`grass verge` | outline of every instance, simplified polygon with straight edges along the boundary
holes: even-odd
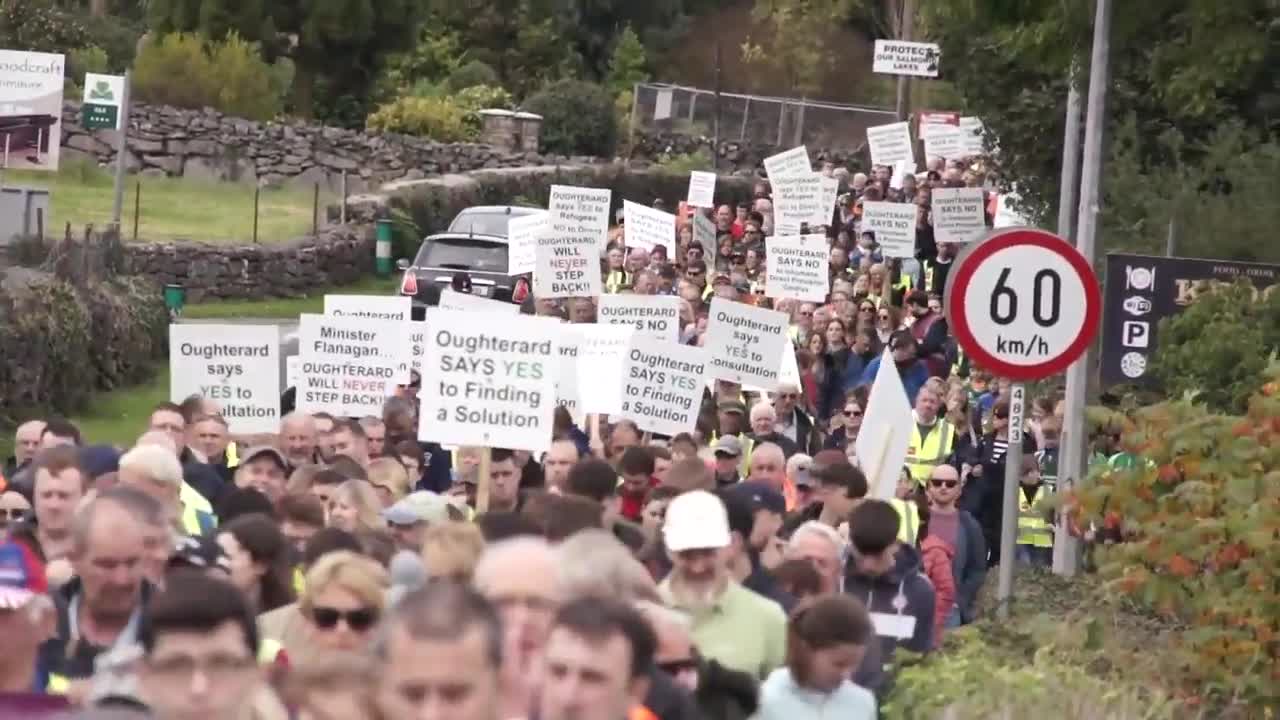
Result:
[[[179,238],[222,244],[247,244],[253,241],[255,185],[177,177],[146,177],[131,175],[126,180],[121,227],[126,238],[132,238],[136,206],[140,210],[137,220],[139,241],[171,241]],[[3,179],[6,185],[48,189],[50,193],[50,217],[46,223],[46,235],[57,237],[68,221],[77,231],[88,223],[100,227],[110,224],[114,193],[114,176],[104,169],[86,162],[67,162],[57,174],[28,171],[8,171]],[[262,189],[259,197],[258,239],[262,244],[301,237],[310,233],[312,226],[313,188]],[[332,197],[322,189],[319,201],[322,209]]]
[[[387,295],[394,292],[400,283],[397,275],[385,279],[369,276],[353,284],[336,288],[321,290],[311,294],[295,298],[274,298],[263,300],[221,300],[189,305],[184,308],[183,314],[184,318],[201,320],[216,319],[292,319],[303,313],[323,313],[323,296],[331,293],[351,294]]]

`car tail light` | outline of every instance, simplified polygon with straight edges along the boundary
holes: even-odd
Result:
[[[529,285],[527,280],[523,277],[518,279],[512,293],[512,299],[515,304],[523,304],[529,294]]]
[[[402,295],[412,296],[416,296],[418,292],[418,284],[416,272],[411,268],[406,270],[404,274],[400,291]]]

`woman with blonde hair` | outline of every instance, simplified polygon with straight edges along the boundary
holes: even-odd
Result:
[[[385,530],[385,525],[380,514],[383,507],[382,500],[372,484],[363,480],[348,480],[337,486],[328,507],[328,525],[353,533],[362,531]]]
[[[470,582],[485,547],[485,541],[482,533],[475,523],[451,521],[429,525],[423,537],[421,556],[428,578],[450,580],[466,584]]]
[[[408,493],[410,483],[409,474],[404,465],[399,459],[390,457],[380,457],[372,460],[366,467],[369,481],[379,495],[384,508],[389,507]]]
[[[312,647],[322,650],[361,651],[366,649],[385,607],[389,583],[387,571],[376,561],[350,551],[334,551],[323,556],[307,571],[304,591],[297,606],[307,625],[307,633]]]

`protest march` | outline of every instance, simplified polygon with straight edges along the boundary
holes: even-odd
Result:
[[[846,160],[798,142],[779,146],[742,180],[703,169],[678,174],[680,202],[554,180],[538,201],[511,200],[499,239],[508,295],[497,296],[454,257],[420,278],[405,261],[401,289],[385,295],[322,290],[294,326],[255,320],[173,321],[168,327],[168,398],[120,420],[134,440],[113,445],[63,415],[35,411],[22,415],[0,475],[0,719],[71,717],[243,720],[848,720],[960,718],[960,706],[905,708],[894,692],[953,681],[929,662],[1003,628],[1011,613],[1047,599],[1040,582],[1100,572],[1105,551],[1159,556],[1159,573],[1123,571],[1115,587],[1151,581],[1152,628],[1197,577],[1228,570],[1278,611],[1273,560],[1256,549],[1277,528],[1269,511],[1247,524],[1224,521],[1193,474],[1204,439],[1177,435],[1168,453],[1128,415],[1085,419],[1083,366],[1096,337],[1124,334],[1102,372],[1137,380],[1147,368],[1155,304],[1184,305],[1155,292],[1156,259],[1115,254],[1101,280],[1092,257],[1055,233],[998,219],[1010,192],[994,171],[981,117],[928,112],[858,128],[865,150]],[[1135,502],[1083,493],[1100,478],[1115,478],[1197,514],[1180,529],[1231,542],[1211,554],[1183,537],[1169,548],[1136,545],[1177,524],[1163,512],[1139,525]],[[1260,471],[1229,491],[1275,509],[1271,423],[1236,422],[1231,452]],[[874,72],[937,79],[951,62],[931,43],[879,39],[870,58]],[[1261,612],[1237,616],[1220,655],[1276,663],[1275,617]],[[1061,679],[1038,664],[1052,651],[1102,645],[1111,626],[1092,617],[1071,634],[1022,649],[1017,661],[1047,686]],[[1100,327],[1104,305],[1128,312],[1120,330]],[[1249,396],[1239,404],[1259,419],[1263,400]],[[1027,717],[998,709],[999,697],[983,717]],[[1044,707],[1045,718],[1090,717]]]

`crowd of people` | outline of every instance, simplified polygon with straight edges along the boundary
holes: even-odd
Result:
[[[831,293],[823,304],[765,298],[765,254],[773,219],[767,181],[760,181],[752,204],[715,209],[717,252],[707,256],[682,208],[675,256],[612,244],[603,259],[607,291],[682,297],[683,342],[701,344],[711,296],[768,306],[789,313],[800,379],[759,394],[719,379],[708,389],[697,426],[673,437],[656,437],[617,417],[580,424],[562,407],[545,453],[419,442],[415,380],[387,399],[381,417],[347,418],[285,410],[277,434],[233,437],[217,403],[201,397],[157,405],[129,448],[99,444],[62,417],[35,418],[18,427],[0,501],[0,623],[8,648],[0,658],[0,715],[37,718],[78,706],[172,718],[338,718],[500,720],[691,720],[871,718],[891,685],[899,652],[932,653],[948,630],[974,621],[985,575],[1000,559],[1001,493],[1010,433],[1009,382],[972,366],[950,336],[940,303],[955,247],[933,242],[929,212],[930,188],[982,184],[979,170],[935,161],[924,174],[891,181],[888,167],[867,176],[824,167],[842,186],[829,228]],[[855,451],[873,381],[886,348],[914,407],[911,444],[894,497],[873,497]],[[1024,428],[1017,561],[1048,564],[1053,522],[1035,503],[1054,489],[1062,405],[1048,396],[1033,399]],[[859,222],[863,200],[913,201],[918,207],[916,258],[888,260]],[[526,298],[526,311],[593,323],[594,300]]]

